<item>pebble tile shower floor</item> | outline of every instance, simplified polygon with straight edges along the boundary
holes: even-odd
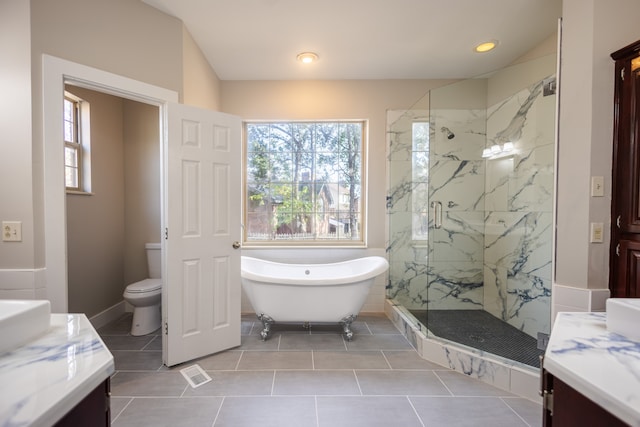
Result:
[[[112,377],[111,413],[113,426],[124,426],[291,427],[457,426],[540,426],[542,409],[540,405],[422,359],[411,345],[384,315],[363,315],[353,324],[354,338],[351,343],[343,340],[340,326],[313,325],[307,330],[300,325],[273,325],[270,339],[263,343],[260,337],[261,323],[253,316],[242,316],[242,343],[240,347],[170,368],[162,365],[160,331],[142,338],[129,335],[131,315],[127,314],[118,320],[97,330],[114,356],[116,371]],[[197,388],[192,388],[178,371],[197,362],[213,380]]]
[[[483,310],[411,310],[411,312],[433,335],[458,343],[538,368],[540,364],[540,357],[545,351],[537,349],[537,340],[529,335]]]

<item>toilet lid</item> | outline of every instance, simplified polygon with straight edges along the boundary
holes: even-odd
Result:
[[[151,278],[136,282],[127,286],[126,291],[133,293],[149,292],[161,289],[162,285],[162,280],[158,278]]]

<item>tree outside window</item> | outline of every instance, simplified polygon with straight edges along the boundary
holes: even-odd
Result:
[[[337,122],[245,122],[246,168],[245,243],[295,244],[336,243],[363,244],[362,222],[364,217],[363,206],[363,148],[365,123],[361,121],[341,121]]]

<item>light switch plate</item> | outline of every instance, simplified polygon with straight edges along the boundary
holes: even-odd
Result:
[[[602,176],[592,176],[591,181],[591,196],[594,197],[604,197],[604,177]]]

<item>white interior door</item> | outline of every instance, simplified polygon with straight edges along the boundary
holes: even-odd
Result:
[[[163,203],[166,232],[163,249],[165,254],[163,295],[164,363],[170,366],[240,345],[240,310],[241,294],[240,271],[240,252],[233,244],[240,239],[241,227],[240,214],[241,174],[241,118],[226,114],[170,103],[167,108],[168,149],[164,154],[166,199]]]

